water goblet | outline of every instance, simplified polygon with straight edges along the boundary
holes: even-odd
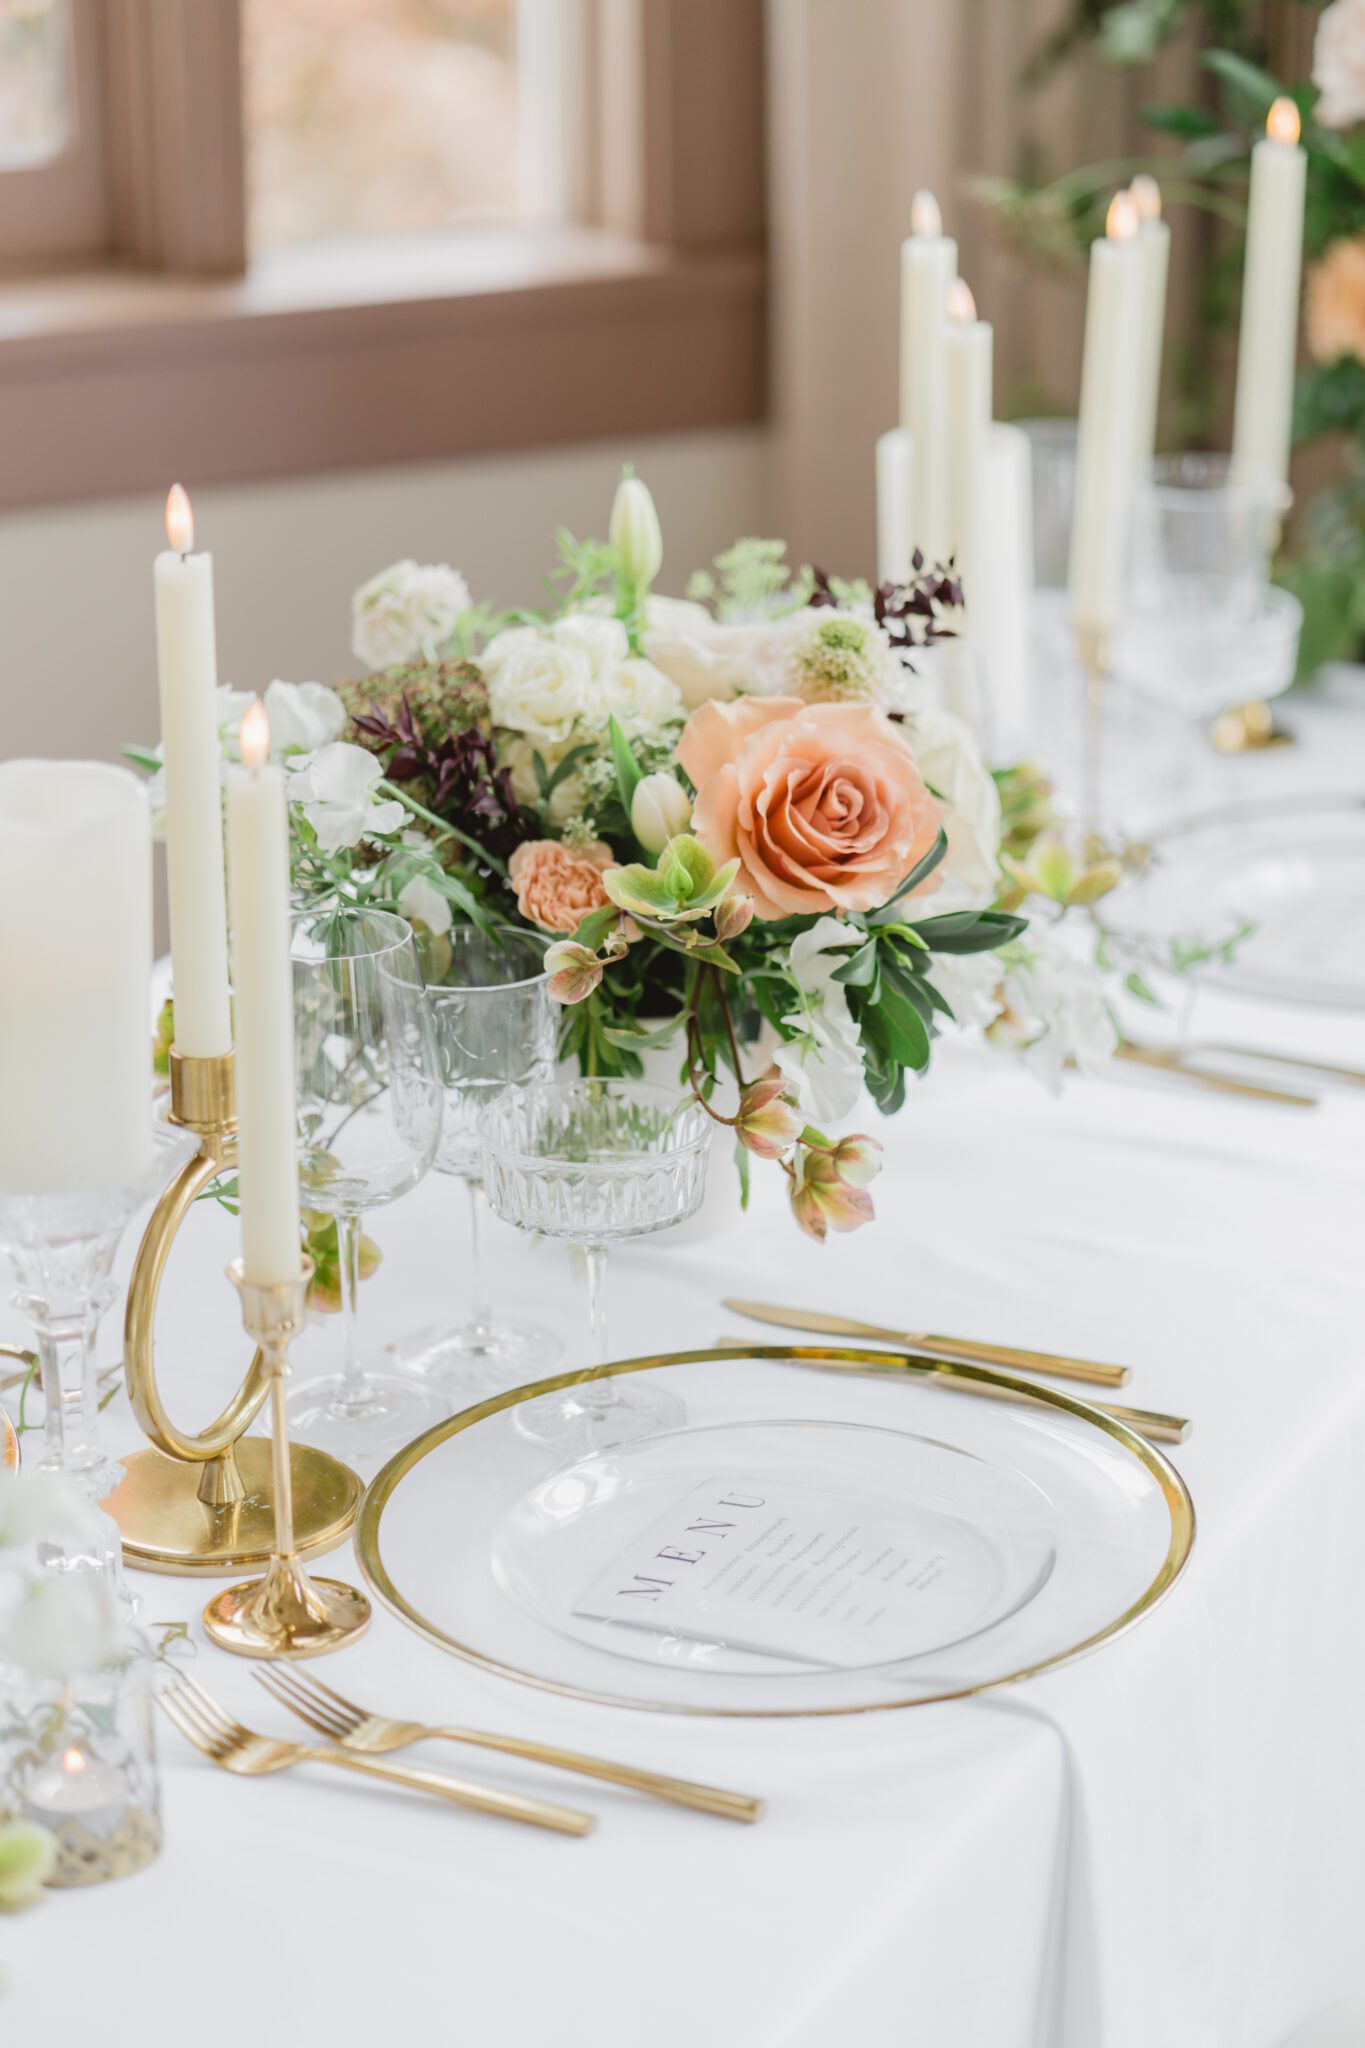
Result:
[[[428,988],[445,1099],[444,1122],[434,1170],[465,1183],[469,1214],[468,1313],[463,1323],[434,1326],[392,1348],[399,1362],[433,1376],[448,1393],[467,1403],[531,1378],[554,1362],[562,1348],[555,1334],[532,1323],[494,1314],[484,1291],[480,1253],[483,1163],[476,1122],[483,1107],[511,1087],[553,1079],[561,1011],[551,995],[544,963],[545,939],[515,926],[497,926],[490,933],[468,924],[455,927],[428,951]]]
[[[446,1412],[430,1382],[393,1364],[380,1371],[363,1364],[358,1340],[358,1295],[363,1218],[369,1210],[395,1202],[418,1184],[433,1163],[441,1130],[442,1098],[431,1012],[410,925],[395,915],[363,907],[316,912],[296,924],[292,952],[302,1204],[336,1220],[344,1346],[342,1370],[294,1384],[289,1401],[290,1424],[300,1437],[351,1462],[386,1454]]]
[[[611,1244],[662,1230],[695,1214],[703,1198],[712,1119],[696,1101],[664,1088],[632,1081],[584,1079],[512,1089],[485,1109],[480,1118],[486,1190],[493,1213],[522,1230],[578,1244],[586,1254],[594,1367],[608,1361],[604,1265]],[[526,1405],[518,1420],[524,1433],[573,1456],[676,1425],[685,1418],[677,1396],[627,1378],[594,1379],[590,1369],[576,1386]]]

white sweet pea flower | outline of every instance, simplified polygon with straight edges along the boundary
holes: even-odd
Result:
[[[348,716],[345,706],[336,692],[317,682],[294,684],[276,679],[269,683],[264,694],[264,705],[269,721],[271,749],[275,755],[296,751],[312,752],[338,739],[346,727]]]
[[[31,1581],[8,1617],[0,1637],[0,1657],[30,1673],[62,1681],[110,1663],[123,1647],[117,1598],[103,1572],[74,1570],[46,1574]]]
[[[550,635],[533,626],[511,628],[494,637],[480,657],[494,723],[522,735],[543,747],[567,742],[578,720],[595,709],[594,667],[588,651],[571,636]],[[600,619],[591,623],[609,628],[620,622]]]
[[[911,742],[923,780],[948,807],[944,823],[949,844],[939,871],[943,881],[933,900],[932,914],[988,907],[998,892],[1001,818],[998,788],[984,764],[975,735],[963,720],[946,710],[922,708],[914,713],[908,725]]]
[[[843,985],[833,979],[834,973],[863,941],[862,932],[826,915],[792,941],[787,970],[803,995],[800,1007],[785,1016],[782,1022],[799,1035],[779,1046],[774,1060],[792,1087],[805,1115],[820,1124],[836,1121],[853,1112],[863,1087],[864,1071],[857,1026],[852,1017]]]
[[[1085,1074],[1102,1070],[1115,1051],[1118,1035],[1106,1001],[1103,977],[1093,962],[1077,957],[1047,931],[1031,927],[1027,936],[1002,950],[1005,998],[1011,1015],[1009,1037],[1019,1046],[1025,1065],[1053,1092],[1059,1092],[1064,1068],[1072,1062]]]
[[[254,699],[255,692],[238,690],[230,685],[219,685],[216,691],[216,721],[221,741],[236,740],[243,718]]]
[[[22,1474],[0,1472],[0,1551],[68,1535],[78,1539],[93,1540],[100,1535],[101,1516],[97,1508],[62,1474],[38,1471]]]
[[[378,574],[355,592],[352,601],[352,651],[374,671],[421,659],[434,662],[451,637],[461,616],[470,608],[471,596],[464,578],[447,564],[423,565],[404,558]]]
[[[403,805],[395,800],[376,800],[376,786],[384,774],[380,761],[365,749],[347,742],[333,742],[296,767],[289,789],[290,800],[299,804],[316,834],[321,851],[329,853],[356,845],[363,838],[400,831],[409,814]]]
[[[1001,985],[1005,969],[994,951],[966,955],[935,955],[930,976],[934,986],[950,1007],[955,1021],[964,1028],[983,1028],[994,1022],[1002,1007]]]
[[[397,898],[398,910],[411,922],[419,919],[434,935],[444,935],[454,922],[450,900],[436,887],[429,873],[418,872],[405,883]],[[417,850],[429,850],[430,842],[416,828],[405,830],[401,837],[404,846]]]

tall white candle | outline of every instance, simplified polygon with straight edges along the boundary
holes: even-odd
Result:
[[[0,1191],[11,1193],[85,1192],[135,1181],[150,1165],[152,1124],[150,1001],[152,950],[152,842],[147,786],[123,768],[94,762],[15,760],[0,765]]]
[[[1137,215],[1130,195],[1120,191],[1110,205],[1105,235],[1091,245],[1079,418],[1076,479],[1069,573],[1069,609],[1073,628],[1102,636],[1111,630],[1117,617],[1125,563],[1134,468],[1134,405],[1138,357],[1141,272],[1136,243]]]
[[[879,435],[876,445],[875,470],[877,534],[877,573],[879,583],[906,581],[911,573],[911,563],[915,545],[912,528],[912,491],[913,448],[910,435],[898,427]]]
[[[284,770],[269,764],[269,730],[263,706],[255,700],[243,720],[240,735],[241,764],[229,767],[227,791],[228,857],[236,1018],[236,1085],[240,1206],[245,1277],[252,1283],[268,1287],[297,1277],[300,1270],[288,834]]]
[[[1291,99],[1279,98],[1269,110],[1266,137],[1255,145],[1252,154],[1233,435],[1233,467],[1242,478],[1281,489],[1288,487],[1307,160],[1298,143],[1300,126],[1297,108]]]
[[[931,562],[946,553],[946,455],[944,323],[948,288],[956,273],[956,241],[943,235],[938,205],[931,193],[917,192],[911,210],[912,233],[901,249],[900,425],[914,443],[909,475],[913,541]]]
[[[1138,364],[1134,405],[1135,447],[1138,479],[1147,474],[1155,452],[1160,387],[1171,230],[1161,216],[1162,201],[1158,181],[1144,173],[1134,178],[1129,189],[1139,218],[1137,245],[1142,277]]]
[[[945,347],[946,483],[946,543],[963,583],[969,633],[972,629],[974,592],[988,574],[983,539],[987,453],[992,411],[993,333],[990,324],[977,318],[973,297],[965,281],[955,278],[948,291]]]
[[[983,545],[987,572],[976,606],[976,626],[983,652],[985,734],[995,758],[1007,758],[1034,740],[1031,722],[1031,665],[1033,592],[1034,588],[1031,445],[1027,434],[1017,424],[993,423],[989,435]]]
[[[167,527],[170,549],[156,556],[154,576],[161,719],[166,797],[166,834],[176,1049],[184,1055],[203,1056],[225,1053],[231,1045],[219,744],[217,730],[213,568],[210,554],[193,552],[193,521],[188,497],[177,483],[167,499]]]

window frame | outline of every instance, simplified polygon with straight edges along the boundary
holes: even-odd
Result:
[[[192,486],[753,421],[766,410],[762,0],[521,0],[521,32],[554,9],[563,88],[533,189],[541,219],[513,232],[337,245],[338,252],[277,252],[246,262],[238,0],[94,0],[103,6],[110,244],[101,264],[0,284],[0,509],[157,487],[178,474]]]

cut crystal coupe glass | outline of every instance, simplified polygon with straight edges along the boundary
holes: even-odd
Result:
[[[302,1207],[336,1219],[345,1354],[341,1371],[297,1383],[290,1394],[289,1418],[299,1437],[352,1462],[394,1449],[446,1412],[429,1381],[392,1363],[377,1371],[362,1363],[356,1326],[362,1219],[369,1209],[393,1202],[414,1188],[432,1165],[441,1131],[442,1099],[431,1013],[410,925],[386,911],[347,908],[314,913],[296,925],[293,945],[294,1003]]]
[[[428,985],[445,1099],[444,1122],[434,1170],[464,1182],[469,1212],[468,1312],[463,1322],[429,1328],[393,1347],[397,1361],[433,1376],[450,1395],[466,1403],[535,1377],[553,1363],[562,1348],[552,1331],[493,1311],[483,1288],[480,1248],[483,1161],[476,1124],[481,1110],[509,1088],[553,1080],[561,1010],[549,992],[542,939],[508,925],[486,933],[474,926],[457,926],[428,949],[445,967],[439,981],[432,965]]]
[[[7,1255],[19,1285],[13,1301],[34,1330],[44,1404],[44,1444],[35,1469],[64,1474],[96,1506],[117,1486],[124,1473],[102,1444],[96,1342],[100,1320],[118,1292],[110,1272],[126,1227],[141,1208],[154,1198],[196,1149],[194,1134],[157,1124],[146,1169],[117,1185],[86,1191],[0,1194],[0,1250]],[[112,1516],[99,1515],[99,1536],[80,1542],[68,1536],[43,1547],[42,1562],[56,1569],[106,1570],[121,1587],[121,1540]]]
[[[587,1260],[594,1366],[608,1362],[604,1264],[611,1244],[660,1231],[695,1214],[703,1199],[712,1120],[699,1104],[670,1090],[632,1081],[584,1079],[512,1090],[490,1105],[479,1118],[487,1195],[494,1214],[528,1233],[566,1240],[583,1248]],[[530,1403],[518,1418],[523,1433],[573,1455],[672,1426],[684,1419],[681,1402],[661,1388],[589,1376],[573,1387]]]

